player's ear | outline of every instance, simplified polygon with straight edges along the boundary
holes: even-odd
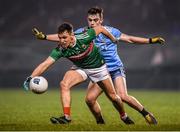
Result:
[[[103,22],[103,18],[101,18],[100,21],[101,25]]]
[[[69,39],[73,40],[74,38],[74,33],[71,33],[70,36],[71,38]]]
[[[74,36],[74,32],[70,32],[72,33],[69,35]]]

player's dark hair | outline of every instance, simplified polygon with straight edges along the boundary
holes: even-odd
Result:
[[[93,7],[88,10],[88,15],[94,15],[99,14],[99,15],[102,19],[103,15],[103,9],[97,6]]]
[[[71,24],[67,22],[66,22],[62,24],[61,24],[58,29],[58,34],[60,34],[66,31],[69,33],[72,33],[73,32],[73,28],[72,24]]]

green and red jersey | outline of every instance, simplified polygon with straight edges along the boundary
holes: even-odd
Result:
[[[69,47],[65,49],[58,47],[52,50],[50,56],[56,61],[62,57],[64,57],[68,59],[73,62],[76,66],[86,69],[88,69],[97,68],[101,66],[105,63],[97,47],[93,44],[92,40],[96,37],[96,33],[95,33],[94,29],[90,29],[85,32],[75,35],[76,39],[76,43],[73,47]]]

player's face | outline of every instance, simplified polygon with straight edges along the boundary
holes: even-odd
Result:
[[[89,27],[92,28],[97,27],[95,26],[100,26],[102,24],[103,20],[103,18],[101,18],[99,14],[94,14],[96,15],[88,15],[87,19]]]
[[[59,40],[59,45],[63,48],[67,48],[70,44],[74,43],[73,40],[74,42],[73,35],[74,37],[73,33],[69,33],[66,31],[60,34],[58,34]]]

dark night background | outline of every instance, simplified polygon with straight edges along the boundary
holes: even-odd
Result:
[[[26,77],[29,76],[33,69],[48,56],[52,48],[53,48],[57,45],[51,42],[36,40],[31,31],[32,27],[37,27],[45,33],[57,33],[57,28],[62,22],[67,21],[71,22],[74,26],[75,29],[82,27],[87,25],[86,19],[87,11],[90,7],[97,5],[104,9],[104,24],[119,28],[124,33],[131,35],[146,37],[163,36],[166,40],[166,45],[163,46],[159,45],[144,45],[142,46],[122,43],[118,45],[118,52],[126,68],[127,82],[129,88],[146,89],[180,90],[180,12],[180,0],[149,0],[151,1],[143,0],[68,0],[64,1],[60,0],[14,0],[16,1],[8,0],[0,0],[0,88],[8,88],[12,87],[16,88],[20,88]],[[48,79],[50,87],[58,87],[59,82],[62,78],[64,73],[69,69],[72,63],[65,59],[61,59],[43,75]],[[86,88],[86,82],[79,86]]]

